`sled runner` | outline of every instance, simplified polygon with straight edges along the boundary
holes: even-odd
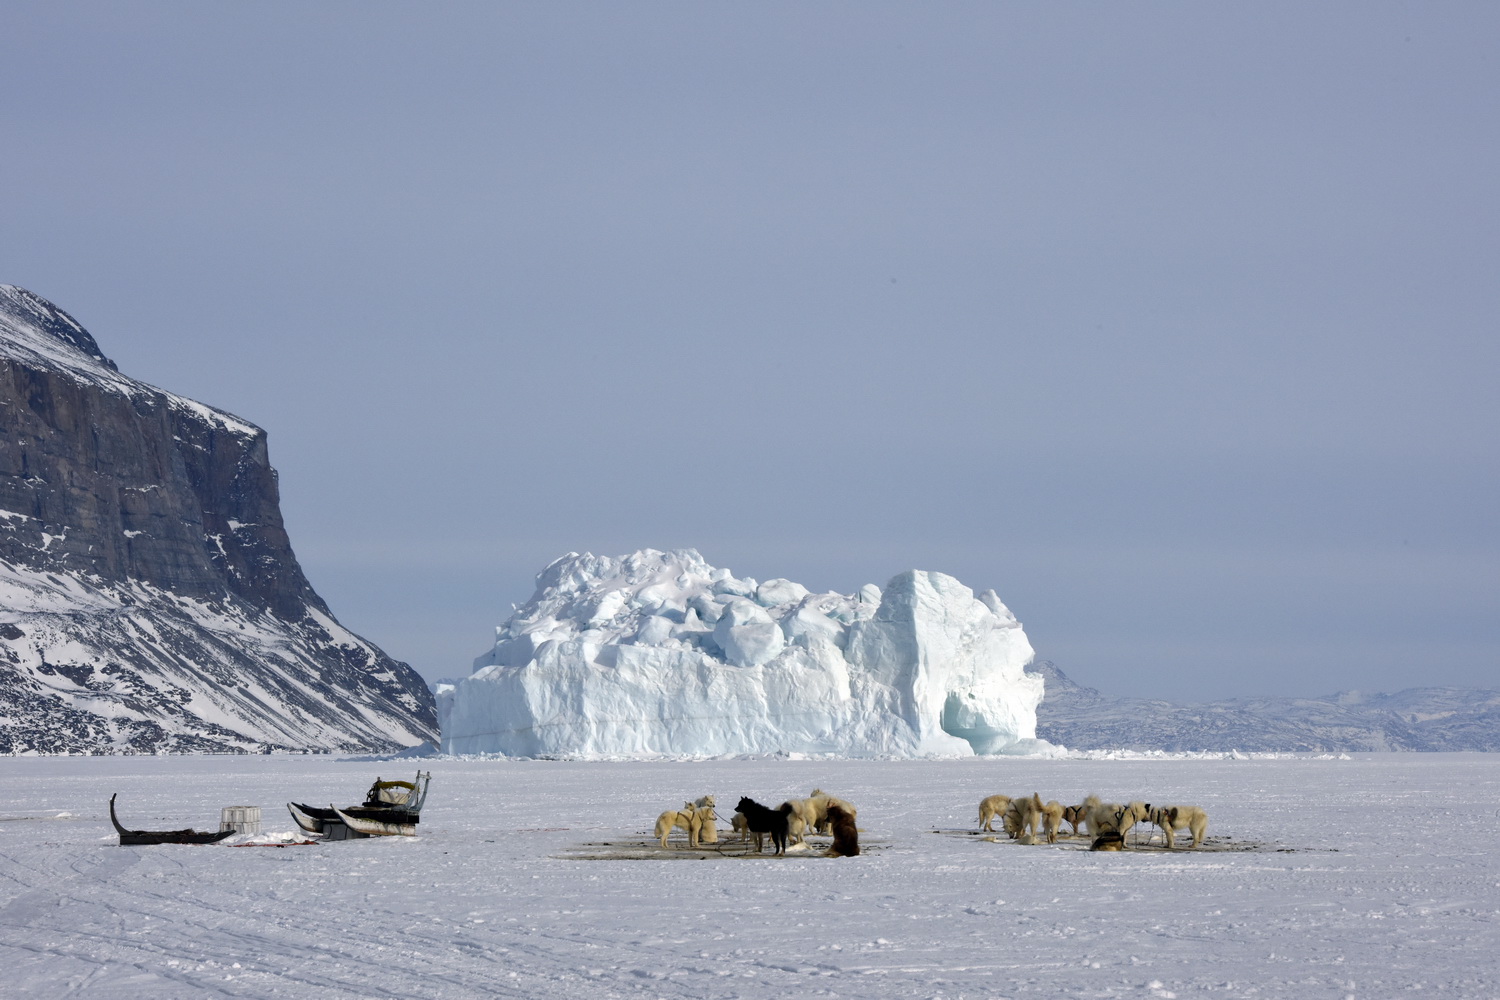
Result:
[[[400,810],[348,809],[350,810],[335,810],[342,821],[350,830],[365,836],[415,836],[419,814]]]
[[[418,772],[414,781],[382,781],[379,777],[371,787],[363,804],[340,809],[336,807],[321,808],[299,803],[288,803],[289,812],[300,828],[309,833],[319,834],[330,840],[354,839],[372,836],[414,836],[431,777],[430,772]]]
[[[201,832],[190,829],[167,831],[127,830],[118,821],[115,808],[116,793],[110,797],[110,818],[118,834],[121,846],[171,844],[212,844],[231,836],[236,832],[232,829],[216,832]]]
[[[322,835],[321,824],[328,822],[337,822],[337,813],[333,808],[323,809],[302,804],[289,802],[287,806],[292,817],[300,829],[307,833]]]

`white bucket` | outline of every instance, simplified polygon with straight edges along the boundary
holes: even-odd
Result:
[[[259,834],[261,830],[261,806],[229,806],[222,809],[220,831],[232,830],[238,834]]]

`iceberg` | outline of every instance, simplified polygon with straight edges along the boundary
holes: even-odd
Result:
[[[535,595],[498,628],[494,647],[475,661],[473,674],[437,690],[443,753],[515,756],[712,756],[783,752],[892,757],[1037,752],[1036,710],[1043,693],[1043,678],[1024,671],[1034,652],[1020,624],[992,590],[978,596],[951,575],[913,570],[899,574],[882,589],[868,584],[853,594],[813,593],[789,580],[742,579],[708,564],[696,550],[643,550],[619,558],[569,552],[539,573]]]

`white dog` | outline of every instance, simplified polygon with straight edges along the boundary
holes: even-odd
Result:
[[[695,810],[696,817],[699,825],[698,839],[700,844],[718,844],[717,825],[717,819],[712,796],[706,796],[708,803],[704,805],[702,799],[698,800]]]
[[[1150,821],[1162,830],[1165,844],[1169,849],[1175,846],[1174,830],[1189,829],[1193,838],[1191,846],[1195,848],[1201,844],[1205,836],[1208,817],[1204,810],[1195,806],[1166,806],[1152,809],[1150,813]]]
[[[1024,840],[1029,843],[1035,843],[1035,835],[1042,830],[1042,803],[1038,794],[1034,793],[1031,797],[1017,797],[1012,799],[1003,818],[1003,827],[1011,839]]]
[[[741,842],[747,842],[752,833],[749,829],[747,818],[741,812],[735,812],[732,818],[732,829],[737,834]],[[763,849],[763,834],[755,833],[757,853]]]
[[[995,794],[982,799],[979,805],[979,814],[978,818],[980,831],[995,833],[992,825],[993,819],[998,817],[1003,818],[1011,802],[1011,797],[1003,794]]]
[[[817,832],[827,835],[831,835],[831,823],[827,816],[827,810],[830,805],[838,805],[852,818],[857,818],[857,810],[853,805],[846,801],[815,788],[808,799],[803,801],[812,803],[816,818],[813,824]]]
[[[1075,834],[1081,832],[1086,835],[1097,835],[1098,831],[1090,825],[1092,817],[1096,809],[1100,808],[1103,804],[1097,795],[1088,795],[1079,806],[1074,807],[1074,811],[1077,818],[1073,821]]]
[[[1106,833],[1118,833],[1124,836],[1139,823],[1148,820],[1150,808],[1148,803],[1133,801],[1124,805],[1117,803],[1100,803],[1096,804],[1089,813],[1087,822],[1089,833],[1096,836]]]
[[[1087,833],[1096,838],[1103,833],[1121,832],[1118,824],[1124,807],[1117,803],[1103,803],[1095,796],[1090,796],[1084,803],[1089,807],[1086,818]]]
[[[1043,803],[1038,792],[1031,796],[1012,799],[1005,815],[1004,825],[1007,832],[1021,843],[1036,844],[1039,838],[1045,836],[1046,843],[1056,843],[1063,817],[1064,808],[1056,799]]]
[[[788,832],[789,842],[805,843],[806,833],[815,827],[820,816],[818,804],[809,799],[792,799],[783,804],[792,806],[788,818]],[[826,814],[826,804],[823,810]]]

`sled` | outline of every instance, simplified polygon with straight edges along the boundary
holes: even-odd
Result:
[[[347,810],[335,810],[339,819],[352,831],[365,836],[415,836],[419,814],[398,810],[351,809]]]
[[[121,846],[134,846],[168,844],[212,844],[231,836],[236,832],[232,829],[216,832],[201,832],[190,829],[167,831],[128,830],[118,822],[115,807],[116,793],[110,797],[110,818],[119,836]]]
[[[309,834],[322,835],[322,823],[337,821],[336,811],[332,808],[322,809],[298,803],[289,803],[287,805],[293,819],[302,831]]]
[[[329,840],[358,839],[373,836],[415,836],[431,775],[419,771],[414,781],[384,781],[378,778],[368,791],[365,802],[359,806],[322,808],[289,801],[288,809],[299,828],[310,834],[318,834]]]

